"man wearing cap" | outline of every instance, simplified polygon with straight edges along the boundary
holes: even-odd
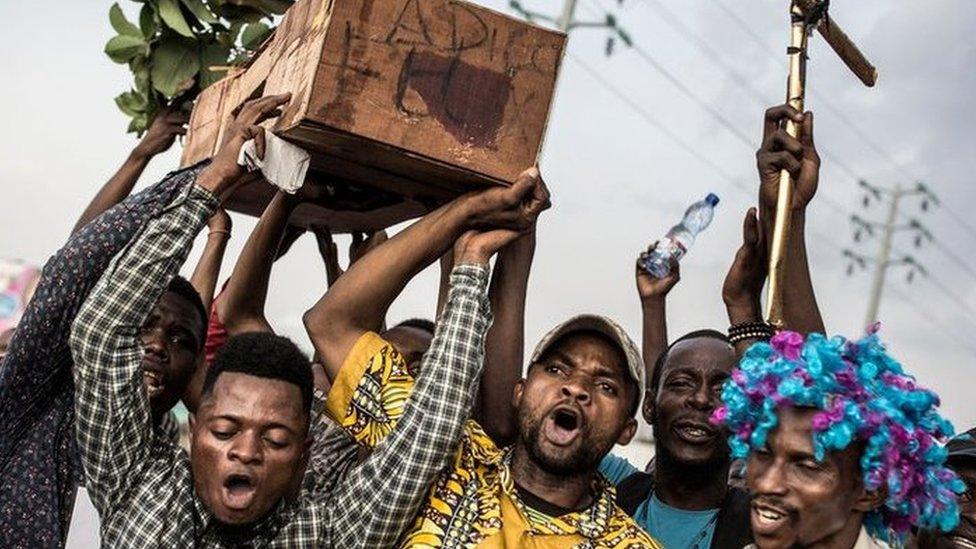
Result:
[[[924,549],[942,549],[946,548],[965,549],[976,549],[976,427],[953,438],[947,445],[948,457],[946,463],[959,477],[965,484],[965,492],[959,496],[960,522],[956,528],[945,534],[932,530],[922,531],[919,535],[919,548]]]
[[[408,547],[661,547],[614,503],[614,491],[597,471],[601,459],[615,443],[626,444],[634,435],[643,374],[639,352],[621,328],[608,319],[595,316],[576,317],[552,330],[535,349],[526,378],[518,381],[507,404],[515,408],[516,442],[508,448],[499,448],[478,422],[469,419],[480,381],[490,384],[495,377],[488,370],[483,377],[485,337],[492,320],[488,296],[488,260],[494,253],[520,236],[509,220],[500,231],[498,221],[469,219],[462,198],[457,210],[424,219],[379,247],[354,265],[304,318],[310,335],[333,385],[325,407],[367,449],[379,445],[410,416],[439,417],[450,414],[457,424],[418,431],[412,442],[441,457],[439,467],[431,469],[426,488],[416,494],[419,513],[396,543]],[[414,274],[441,254],[455,240],[455,258],[446,305],[438,321],[433,342],[416,380],[395,348],[376,334],[375,310],[384,310]],[[529,170],[513,187],[534,186],[522,199],[527,229],[548,202],[548,194],[536,170]],[[451,389],[436,399],[414,397],[426,387],[451,377]],[[393,471],[406,484],[416,485],[417,475]],[[376,505],[385,505],[384,494],[377,494]]]

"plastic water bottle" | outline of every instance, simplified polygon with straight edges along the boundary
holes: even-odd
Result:
[[[672,227],[651,253],[645,257],[643,266],[651,275],[657,278],[665,278],[670,272],[670,262],[672,258],[676,261],[680,261],[694,242],[696,236],[709,226],[713,218],[715,206],[719,203],[720,198],[711,192],[704,200],[695,203],[688,208],[681,223]]]

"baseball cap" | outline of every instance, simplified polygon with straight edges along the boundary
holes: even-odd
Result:
[[[628,372],[632,381],[636,382],[638,389],[638,403],[644,392],[645,380],[644,364],[639,350],[635,344],[620,325],[608,318],[600,315],[585,314],[576,316],[560,324],[551,330],[540,340],[532,354],[530,364],[536,364],[549,348],[561,338],[568,334],[583,331],[591,331],[599,333],[609,338],[623,353],[626,359]]]

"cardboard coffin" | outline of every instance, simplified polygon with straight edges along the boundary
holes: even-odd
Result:
[[[278,119],[267,124],[276,134],[308,150],[313,157],[307,183],[322,186],[319,203],[300,206],[291,222],[301,225],[324,224],[338,231],[379,229],[421,214],[464,192],[490,185],[511,183],[520,171],[536,163],[544,135],[566,39],[563,33],[544,29],[462,0],[300,0],[285,14],[277,30],[245,69],[222,80],[202,92],[193,111],[182,164],[189,165],[214,155],[228,123],[247,99],[291,91],[293,99]],[[228,204],[229,209],[259,216],[274,190],[256,175]]]

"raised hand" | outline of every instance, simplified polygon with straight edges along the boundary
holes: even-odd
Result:
[[[534,226],[540,213],[551,207],[550,194],[537,168],[533,167],[522,173],[511,187],[489,189],[470,196],[472,211],[471,224],[474,228],[466,232],[457,240],[454,250],[456,264],[468,263],[485,264],[499,250],[519,237]]]
[[[746,214],[743,224],[743,241],[736,253],[732,264],[723,284],[722,295],[732,323],[756,321],[761,318],[760,300],[768,269],[766,246],[763,233],[759,228],[756,208],[750,208]]]
[[[668,276],[659,279],[648,273],[644,266],[645,259],[654,249],[659,242],[655,242],[648,247],[646,251],[642,252],[638,258],[636,264],[636,281],[638,293],[642,302],[646,303],[652,301],[664,301],[667,295],[670,291],[680,280],[680,267],[677,261],[672,259]]]
[[[531,228],[539,214],[551,206],[549,191],[543,180],[537,167],[533,167],[521,173],[510,187],[494,187],[468,195],[467,199],[470,210],[469,225],[475,230],[508,229],[521,233]]]
[[[201,174],[197,181],[199,185],[219,196],[227,193],[240,179],[245,169],[238,164],[238,157],[245,142],[254,138],[258,158],[263,159],[265,151],[265,139],[264,128],[257,125],[266,120],[280,115],[282,107],[290,101],[291,93],[265,97],[246,102],[237,116],[227,129],[220,149],[214,157],[211,163]]]
[[[187,130],[186,126],[189,121],[189,114],[175,106],[168,106],[161,109],[146,133],[132,152],[133,156],[147,160],[169,149],[173,144],[177,136],[182,136],[186,134]]]
[[[756,155],[761,184],[760,195],[761,202],[764,208],[775,209],[777,200],[780,172],[785,169],[793,176],[795,187],[792,206],[794,210],[803,210],[814,196],[818,186],[819,170],[821,162],[814,143],[814,123],[813,112],[800,113],[788,105],[781,105],[767,110],[765,114],[763,143]],[[788,119],[802,125],[799,139],[789,136],[785,129],[785,123]]]

